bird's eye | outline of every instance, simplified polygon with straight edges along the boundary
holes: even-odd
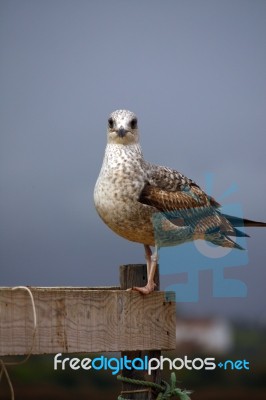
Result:
[[[113,129],[114,125],[114,122],[112,118],[109,118],[108,120],[108,124],[109,128]]]
[[[135,118],[133,118],[130,123],[131,130],[132,129],[136,129],[137,127],[137,119]]]

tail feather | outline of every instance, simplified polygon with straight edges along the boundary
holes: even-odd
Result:
[[[264,222],[255,221],[244,218],[237,217],[224,214],[221,214],[235,227],[239,227],[243,226],[250,227],[266,227],[266,223]]]
[[[266,227],[266,223],[264,222],[255,221],[247,219],[219,213],[221,222],[220,226],[211,227],[206,233],[205,240],[209,241],[219,246],[239,249],[241,250],[245,250],[244,248],[230,238],[229,236],[244,237],[250,236],[235,227]]]
[[[238,229],[237,230],[234,226],[234,234],[235,232],[234,236],[239,237],[249,237],[251,236],[242,231]],[[233,236],[232,234],[228,232],[227,234],[230,236],[230,235]]]
[[[210,236],[206,236],[205,239],[206,240],[218,246],[225,247],[233,248],[241,250],[245,250],[244,248],[234,241],[227,236],[222,234],[220,235]]]

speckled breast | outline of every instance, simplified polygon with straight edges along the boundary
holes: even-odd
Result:
[[[94,192],[94,198],[95,206],[99,215],[109,228],[119,235],[131,241],[137,242],[145,244],[154,245],[154,234],[152,220],[151,218],[154,211],[152,207],[142,204],[138,201],[143,185],[140,180],[136,181],[129,179],[128,174],[124,171],[117,169],[109,169],[107,173],[101,173],[97,181]]]

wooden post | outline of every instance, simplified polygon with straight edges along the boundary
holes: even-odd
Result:
[[[146,264],[132,264],[128,265],[122,265],[120,268],[120,285],[123,290],[137,286],[145,286],[147,282],[147,269]],[[145,390],[145,386],[139,386],[122,382],[122,397],[126,399],[139,400],[153,400],[157,398],[151,389]],[[153,371],[152,375],[148,375],[146,371],[134,370],[125,370],[123,372],[123,377],[134,379],[150,381],[155,383],[160,384],[161,380],[161,371],[158,369]],[[161,350],[139,351],[136,348],[136,351],[122,352],[122,357],[126,355],[128,359],[140,358],[143,359],[147,355],[149,359],[154,357],[159,358],[161,354]],[[157,266],[155,277],[156,288],[155,290],[159,291],[159,271]],[[144,389],[144,392],[133,392],[135,391]]]

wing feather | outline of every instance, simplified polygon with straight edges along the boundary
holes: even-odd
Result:
[[[180,210],[191,209],[214,206],[214,207],[218,207],[219,205],[216,201],[202,191],[198,186],[194,185],[190,186],[189,190],[183,190],[170,191],[148,184],[146,184],[141,193],[139,200],[141,203],[155,207],[159,211],[164,212],[168,212]]]
[[[221,206],[214,198],[208,195],[195,183],[182,175],[176,171],[170,170],[165,168],[161,173],[161,180],[160,177],[160,171],[156,170],[151,179],[144,187],[138,200],[142,203],[153,207],[165,215],[165,217],[175,225],[180,226],[189,226],[193,228],[195,233],[199,235],[220,235],[221,233],[236,236],[240,236],[229,221],[217,210]]]

